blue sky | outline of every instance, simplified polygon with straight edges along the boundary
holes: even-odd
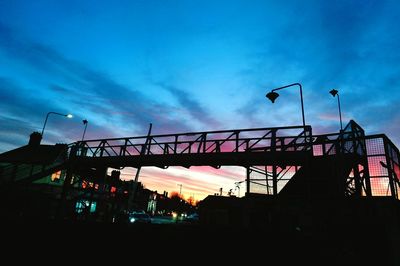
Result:
[[[60,142],[69,143],[80,139],[84,129],[82,119],[89,120],[86,138],[124,137],[146,134],[149,123],[153,123],[153,133],[172,133],[209,130],[294,125],[301,125],[299,93],[295,87],[281,91],[281,97],[272,105],[264,96],[270,89],[299,81],[303,87],[306,122],[318,133],[329,133],[339,130],[337,102],[328,92],[333,88],[339,89],[344,123],[353,118],[365,129],[367,134],[386,133],[398,146],[400,118],[397,111],[400,92],[400,35],[398,30],[400,9],[399,1],[194,1],[134,1],[0,1],[0,125],[0,153],[27,144],[29,133],[41,130],[47,112],[73,113],[75,118],[69,120],[54,116],[49,117],[43,142],[50,144]]]

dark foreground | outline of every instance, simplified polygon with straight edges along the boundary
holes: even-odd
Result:
[[[204,226],[197,224],[145,224],[141,225],[125,224],[105,224],[82,222],[28,222],[4,223],[2,241],[6,249],[14,250],[47,251],[55,250],[68,257],[73,256],[90,255],[97,259],[103,256],[116,259],[131,258],[143,258],[152,262],[159,261],[178,263],[180,259],[186,262],[178,264],[194,264],[186,259],[197,262],[207,262],[212,265],[216,262],[260,262],[265,265],[277,265],[277,263],[293,263],[304,265],[400,265],[397,239],[393,239],[388,235],[384,233],[384,228],[378,228],[364,235],[362,231],[355,231],[350,228],[340,228],[327,230],[323,232],[305,232],[300,229],[288,230],[280,228],[270,229],[259,229],[210,226]]]

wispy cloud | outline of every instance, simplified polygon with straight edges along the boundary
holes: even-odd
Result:
[[[31,120],[33,115],[38,119],[46,114],[48,110],[55,110],[64,111],[73,108],[79,117],[90,119],[91,131],[90,135],[100,137],[102,132],[104,137],[112,137],[128,134],[133,135],[138,132],[142,134],[147,131],[148,123],[153,122],[158,133],[175,131],[179,130],[184,131],[189,130],[191,124],[179,118],[169,116],[177,108],[167,103],[159,103],[155,100],[149,98],[139,91],[127,86],[123,85],[112,79],[108,75],[95,70],[76,61],[67,58],[49,46],[37,43],[19,35],[5,25],[0,24],[0,49],[13,59],[22,63],[41,73],[52,76],[48,81],[48,87],[39,92],[34,92],[20,87],[15,89],[16,85],[4,78],[0,81],[0,85],[4,88],[1,92],[2,98],[8,101],[2,103],[1,108],[9,110],[15,116],[23,116],[29,113]],[[186,101],[190,104],[189,111],[205,120],[206,112],[187,96],[184,92],[179,93],[176,89],[174,96],[179,102]],[[23,91],[19,97],[13,94],[16,90]],[[30,94],[35,94],[35,100],[28,98]],[[98,130],[98,134],[92,131]]]
[[[249,67],[238,73],[256,88],[248,93],[253,95],[237,109],[237,115],[252,118],[257,124],[266,120],[274,126],[282,126],[299,122],[298,92],[282,92],[279,103],[263,105],[261,100],[269,89],[296,82],[302,83],[303,88],[306,122],[318,131],[322,128],[337,128],[337,121],[327,119],[321,115],[329,108],[333,113],[338,111],[336,101],[328,93],[329,89],[336,88],[340,90],[344,125],[351,119],[358,121],[369,132],[387,133],[395,142],[400,143],[400,139],[396,131],[391,130],[393,121],[399,116],[395,110],[398,104],[397,100],[400,96],[400,82],[398,78],[400,71],[399,60],[400,38],[392,24],[398,20],[397,15],[400,10],[400,6],[390,1],[339,1],[328,4],[316,1],[311,5],[306,5],[293,3],[284,8],[297,18],[281,16],[281,27],[279,31],[270,31],[267,36],[260,36],[260,42],[248,56]],[[301,16],[295,16],[299,11],[303,12]],[[285,107],[280,103],[284,101]]]
[[[154,84],[168,91],[177,101],[182,111],[188,115],[192,119],[201,123],[211,128],[219,127],[220,123],[203,107],[201,106],[200,102],[194,100],[192,95],[185,91],[176,87],[165,82],[155,82]]]
[[[314,134],[338,131],[337,102],[328,92],[332,88],[339,89],[344,125],[352,118],[369,133],[385,133],[396,143],[400,145],[398,105],[400,82],[400,36],[396,27],[399,21],[400,5],[395,1],[348,1],[344,0],[325,2],[311,1],[259,1],[249,4],[245,1],[226,4],[203,1],[202,5],[188,3],[172,6],[144,2],[139,4],[115,5],[105,1],[95,6],[91,3],[75,5],[49,5],[45,3],[34,4],[21,10],[17,4],[5,4],[0,11],[0,59],[3,63],[0,67],[0,152],[26,143],[28,135],[35,130],[40,130],[47,111],[72,112],[76,117],[72,120],[50,118],[45,137],[47,142],[72,141],[80,139],[83,130],[82,119],[89,119],[87,138],[134,136],[146,134],[149,123],[153,123],[153,133],[171,133],[220,129],[281,126],[302,124],[298,88],[283,91],[275,104],[270,103],[264,96],[270,89],[296,82],[303,84],[303,91],[306,123],[312,125]],[[210,192],[235,176],[223,171],[219,174],[207,168],[188,171],[187,176],[182,171],[168,172],[172,179],[194,188],[193,178],[206,175],[207,185],[197,185],[199,190]],[[165,181],[171,190],[176,188],[175,181]],[[164,180],[159,178],[154,183]]]

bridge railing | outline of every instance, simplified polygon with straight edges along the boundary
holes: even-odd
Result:
[[[298,151],[311,150],[314,156],[322,156],[340,154],[355,154],[360,156],[362,163],[361,167],[365,169],[364,173],[368,173],[367,152],[364,131],[355,121],[351,120],[350,121],[343,130],[337,133],[314,135],[309,139],[305,138],[302,132],[299,136],[299,138],[294,138],[290,144],[285,143],[285,151]],[[352,172],[350,177],[346,180],[348,189],[348,194],[356,194],[356,186],[360,195],[364,190],[367,195],[370,190],[368,175],[366,174],[361,175],[357,169],[356,172]],[[257,181],[257,183],[252,182],[258,187],[258,191],[266,191],[269,195],[273,180],[272,173],[272,167],[269,165],[263,173],[264,179],[264,183],[260,182],[260,173],[256,171],[251,172],[255,173],[251,179]],[[285,165],[283,169],[278,167],[277,172],[278,191],[280,190],[296,172],[299,168],[299,166],[293,165]],[[358,169],[358,164],[354,166]]]
[[[372,196],[390,196],[399,199],[400,197],[399,193],[400,185],[400,154],[399,150],[387,136],[383,134],[372,135],[366,136],[367,157],[369,173],[372,191]]]
[[[330,155],[339,154],[357,154],[361,156],[365,156],[367,154],[365,140],[365,136],[364,131],[355,121],[351,120],[346,126],[345,128],[338,133],[315,135],[312,138],[313,146],[313,150],[314,156]]]
[[[181,154],[188,154],[238,152],[277,151],[292,151],[307,150],[311,151],[311,127],[294,126],[290,127],[266,128],[228,130],[171,134],[143,136],[136,137],[105,139],[78,141],[75,145],[74,156],[93,157],[137,156],[150,155]]]

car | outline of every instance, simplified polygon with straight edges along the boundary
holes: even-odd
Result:
[[[197,213],[191,213],[193,214],[187,215],[187,217],[185,219],[186,222],[195,223],[197,223],[199,220],[199,214]]]
[[[151,223],[151,219],[150,215],[147,214],[142,212],[135,212],[129,215],[129,219],[130,223],[142,223],[147,224]]]

